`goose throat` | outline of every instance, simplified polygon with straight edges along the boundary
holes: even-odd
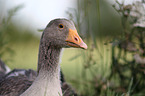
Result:
[[[28,87],[30,88],[24,92],[21,96],[62,96],[62,93],[60,81],[60,71],[59,58],[62,48],[59,48],[55,46],[52,46],[51,43],[47,43],[47,44],[43,42],[40,42],[39,54],[38,61],[38,75],[34,82],[33,82],[32,86]]]
[[[60,55],[62,48],[55,46],[54,47],[50,41],[49,43],[47,42],[48,43],[43,42],[39,44],[42,44],[40,45],[39,54],[38,61],[39,59],[38,64],[38,70],[37,70],[39,75],[40,71],[47,71],[48,73],[49,75],[49,73],[53,74],[54,73],[59,72],[59,61]]]

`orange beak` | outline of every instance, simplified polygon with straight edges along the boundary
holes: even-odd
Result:
[[[87,49],[87,46],[80,37],[77,32],[77,30],[75,30],[69,29],[69,33],[67,39],[66,38],[67,45],[71,46],[72,47],[80,48]]]

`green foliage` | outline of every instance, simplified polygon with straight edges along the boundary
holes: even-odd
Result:
[[[27,29],[23,30],[22,28],[18,28],[14,22],[12,22],[12,19],[13,17],[17,12],[18,11],[24,6],[20,5],[18,6],[17,6],[9,10],[7,11],[9,12],[4,12],[0,11],[0,59],[1,57],[4,62],[8,64],[8,61],[12,61],[13,60],[12,58],[15,54],[16,56],[14,49],[12,47],[14,44],[19,43],[23,43],[33,41],[38,41],[38,38],[32,34],[31,30],[29,29]],[[23,28],[25,27],[24,25]],[[19,27],[21,27],[20,25]]]
[[[143,6],[143,2],[135,2],[131,5],[127,5],[121,4],[117,1],[116,1],[117,3],[118,4],[113,6],[116,10],[121,16],[122,26],[122,36],[121,36],[117,38],[119,42],[117,43],[119,44],[114,44],[114,46],[112,46],[112,61],[110,78],[112,78],[117,77],[119,82],[119,86],[114,87],[117,89],[119,88],[122,89],[118,92],[123,92],[123,89],[127,94],[131,95],[140,93],[140,92],[144,94],[145,88],[145,75],[144,71],[145,65],[144,67],[145,61],[145,38],[144,40],[145,35],[144,28],[145,30],[144,22],[145,18],[144,20],[145,14],[143,13],[145,10],[145,9]],[[128,85],[130,91],[127,92]],[[131,78],[132,78],[131,83],[133,84],[129,84]],[[116,43],[116,41],[113,41],[113,43]],[[114,50],[117,49],[118,51]]]
[[[114,11],[110,12],[110,8],[105,1],[101,0],[86,0],[80,1],[78,0],[77,10],[72,10],[72,13],[68,12],[70,17],[76,24],[78,30],[82,37],[86,37],[86,41],[88,46],[88,50],[84,52],[84,51],[79,52],[79,54],[75,57],[82,55],[82,65],[83,67],[81,71],[81,76],[75,81],[74,79],[75,84],[73,83],[79,91],[79,94],[83,96],[136,96],[140,94],[144,94],[145,87],[145,76],[144,72],[145,72],[144,68],[145,62],[144,63],[145,57],[145,46],[144,19],[145,15],[143,14],[145,11],[144,9],[141,13],[142,8],[138,11],[134,9],[143,5],[140,3],[129,5],[120,4],[117,0],[115,5],[113,5]],[[110,16],[111,21],[107,20]],[[82,86],[76,86],[80,84]]]
[[[11,57],[13,53],[14,54],[13,50],[9,47],[10,37],[11,37],[10,28],[11,19],[14,14],[22,7],[20,6],[18,6],[8,11],[8,15],[4,17],[0,17],[1,18],[0,25],[1,23],[0,30],[0,55],[1,59],[5,54],[10,54]],[[3,14],[2,12],[1,14]]]

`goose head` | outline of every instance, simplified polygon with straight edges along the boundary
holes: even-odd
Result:
[[[43,42],[48,42],[52,45],[50,46],[54,45],[53,46],[62,48],[63,47],[65,48],[72,47],[86,49],[87,49],[87,45],[86,45],[78,34],[76,29],[73,23],[74,22],[69,21],[71,20],[63,19],[55,19],[51,21],[50,22],[45,29],[42,36],[44,36],[42,37],[46,39],[42,39],[45,41]]]

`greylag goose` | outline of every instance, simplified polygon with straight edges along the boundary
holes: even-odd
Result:
[[[13,76],[3,79],[0,83],[0,95],[5,96],[62,96],[63,93],[62,92],[60,78],[60,69],[59,60],[62,48],[66,48],[71,47],[87,49],[87,46],[79,36],[73,23],[70,21],[66,19],[54,19],[56,20],[52,20],[46,27],[42,34],[40,42],[39,50],[37,74],[37,76],[35,80],[33,82],[29,80],[23,75],[17,77]]]
[[[3,73],[3,74],[0,79],[0,83],[1,81],[5,81],[3,82],[6,83],[6,80],[9,80],[11,78],[13,81],[14,79],[13,78],[23,78],[21,79],[26,80],[24,79],[25,77],[28,81],[32,82],[31,81],[33,82],[37,76],[37,72],[33,70],[29,69],[28,70],[24,69],[14,69],[8,73],[6,74],[2,72],[1,71],[3,71],[5,68],[5,64],[3,68],[1,69],[3,70],[0,70],[0,73]],[[63,92],[63,96],[78,96],[74,89],[66,82],[63,74],[61,70],[60,71],[60,75],[61,87]],[[7,87],[11,85],[9,85],[7,86],[4,84],[2,85]],[[18,89],[13,88],[16,90]],[[8,82],[7,84],[9,84]],[[9,69],[10,71],[10,68]]]
[[[23,77],[28,78],[26,79],[33,82],[35,79],[37,75],[37,72],[33,70],[29,69],[28,70],[24,69],[13,69],[11,72],[11,70],[0,58],[0,83],[3,79],[6,83],[5,79],[10,78],[15,78],[13,77],[18,78],[20,77],[25,78]],[[73,88],[66,82],[63,74],[61,70],[60,71],[61,75],[60,73],[61,87],[63,92],[63,96],[77,96],[77,94]]]

